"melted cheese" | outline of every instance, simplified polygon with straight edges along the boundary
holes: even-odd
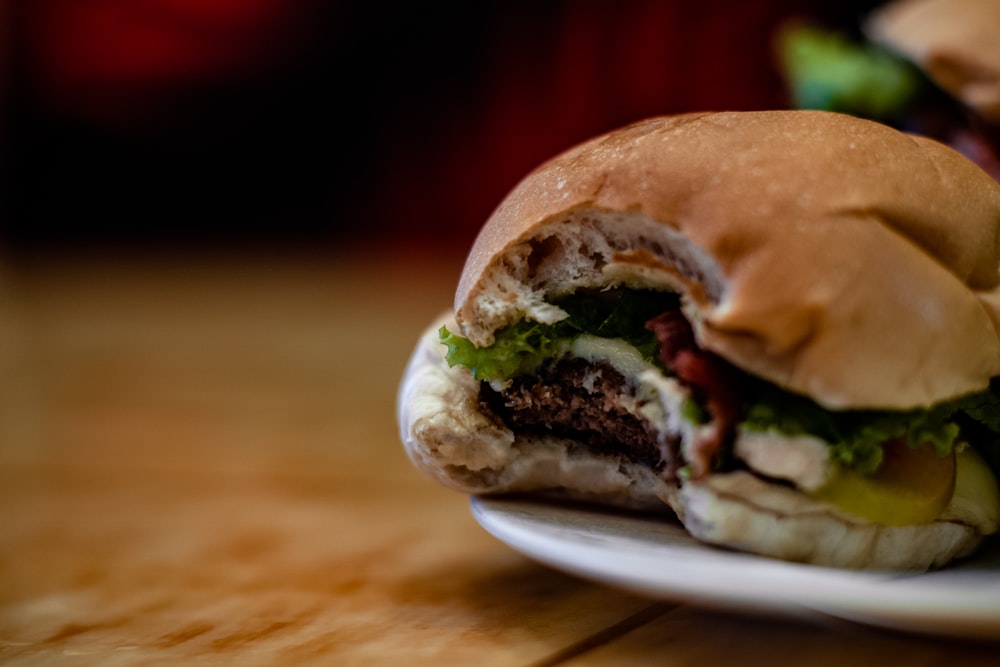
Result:
[[[607,362],[627,378],[636,378],[644,371],[655,368],[643,358],[633,346],[620,339],[609,339],[586,334],[582,334],[573,340],[570,349],[572,355],[594,363],[599,362]]]

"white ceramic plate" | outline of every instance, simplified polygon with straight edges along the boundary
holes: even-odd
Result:
[[[1000,639],[1000,541],[994,540],[973,558],[940,571],[924,574],[901,574],[848,571],[789,563],[709,547],[692,539],[677,522],[666,518],[629,515],[585,507],[513,498],[472,498],[473,515],[486,531],[530,558],[575,575],[651,597],[676,600],[690,600],[711,606],[744,610],[786,613],[816,611],[844,619],[900,630],[960,637]]]

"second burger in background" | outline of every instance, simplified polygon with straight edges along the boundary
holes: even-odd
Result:
[[[794,103],[800,108],[839,111],[875,120],[946,142],[1000,181],[1000,0],[898,0],[882,5],[867,16],[854,36],[807,24],[789,24],[779,34],[779,54]]]

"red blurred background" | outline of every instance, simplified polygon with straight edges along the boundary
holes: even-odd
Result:
[[[790,17],[807,17],[838,28],[852,29],[873,3],[790,0],[743,2],[661,0],[447,3],[441,5],[325,0],[7,0],[8,55],[3,233],[8,244],[294,241],[329,243],[379,236],[413,243],[442,241],[464,247],[506,191],[536,163],[588,136],[649,115],[693,110],[774,108],[789,105],[771,53],[774,28]]]

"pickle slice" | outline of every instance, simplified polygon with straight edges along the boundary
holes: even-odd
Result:
[[[956,477],[956,464],[954,452],[940,458],[930,444],[917,448],[910,447],[901,440],[892,440],[883,444],[885,454],[882,464],[875,473],[866,475],[844,468],[839,469],[826,484],[813,493],[813,497],[834,505],[848,513],[875,523],[887,525],[908,525],[929,523],[939,516],[948,505],[954,492]]]

